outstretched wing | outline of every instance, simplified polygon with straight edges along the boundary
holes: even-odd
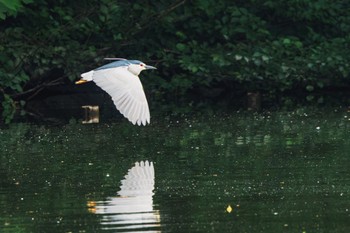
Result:
[[[153,162],[145,161],[136,162],[134,166],[130,169],[129,169],[128,173],[122,181],[121,189],[118,193],[121,196],[135,197],[140,196],[153,196],[155,174]]]
[[[114,103],[117,109],[130,121],[134,124],[145,125],[150,122],[150,116],[148,104],[141,82],[138,76],[134,75],[128,71],[126,67],[119,67],[115,68],[111,68],[94,70],[92,79],[99,87],[105,91],[111,96]]]

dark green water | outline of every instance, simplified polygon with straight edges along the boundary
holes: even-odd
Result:
[[[77,121],[55,126],[39,124],[17,123],[1,129],[0,182],[0,232],[301,232],[350,232],[350,120],[350,114],[344,110],[313,110],[303,109],[293,112],[272,112],[267,114],[239,113],[219,115],[199,113],[193,116],[154,116],[152,124],[146,127],[133,126],[123,119],[97,124],[83,125]],[[146,172],[142,171],[134,176],[130,169],[142,161],[146,161]],[[130,195],[119,192],[127,185],[131,185],[127,191]],[[155,167],[153,178],[150,164]]]

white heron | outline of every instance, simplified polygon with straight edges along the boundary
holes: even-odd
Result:
[[[118,58],[105,58],[108,60],[118,60],[82,74],[81,75],[81,79],[75,83],[80,84],[87,82],[92,81],[111,96],[115,106],[132,124],[145,125],[150,123],[150,114],[147,100],[143,88],[142,84],[138,76],[141,71],[149,69],[156,69],[155,67],[147,65],[139,60],[129,60]]]

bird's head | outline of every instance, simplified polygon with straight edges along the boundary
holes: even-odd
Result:
[[[137,76],[139,75],[141,71],[149,69],[156,69],[156,67],[151,66],[147,65],[144,63],[140,61],[135,60],[131,60],[130,63],[132,63],[128,66],[128,70],[132,73]]]

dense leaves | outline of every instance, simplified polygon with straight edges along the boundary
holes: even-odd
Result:
[[[157,99],[189,98],[190,92],[201,96],[222,98],[249,91],[260,91],[272,96],[289,91],[312,93],[332,87],[349,87],[349,80],[350,14],[350,4],[344,0],[297,0],[285,1],[279,0],[267,1],[250,0],[244,1],[207,0],[179,1],[138,1],[134,3],[127,1],[93,0],[73,1],[31,0],[13,1],[1,0],[0,5],[0,60],[2,64],[0,68],[0,90],[4,97],[3,108],[14,105],[11,100],[26,100],[48,86],[75,80],[80,73],[103,63],[103,58],[113,56],[139,59],[158,67],[158,71],[147,75],[152,77],[145,82],[150,95]]]

